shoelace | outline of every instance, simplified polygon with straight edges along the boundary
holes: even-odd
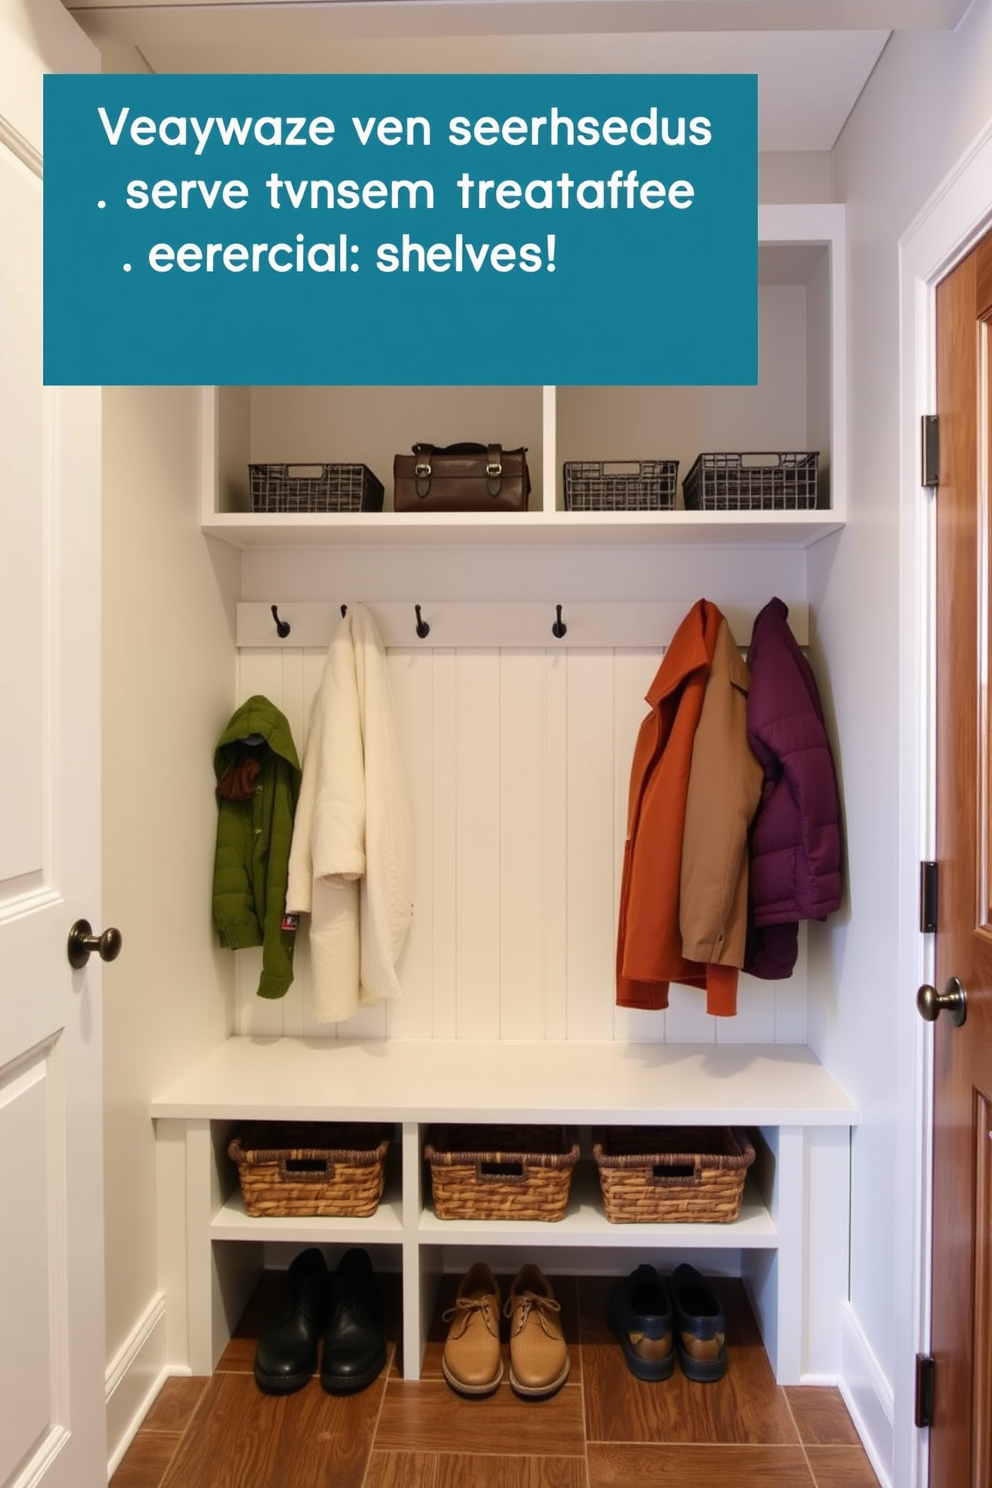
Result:
[[[486,1295],[457,1298],[453,1306],[442,1314],[442,1320],[448,1322],[462,1314],[462,1320],[459,1335],[463,1334],[469,1323],[472,1315],[478,1312],[482,1313],[487,1327],[490,1322],[490,1313],[492,1306],[492,1298]]]
[[[525,1325],[532,1309],[535,1310],[542,1329],[548,1337],[558,1338],[559,1334],[558,1329],[550,1329],[548,1325],[548,1314],[560,1313],[561,1309],[559,1302],[552,1297],[537,1294],[527,1291],[510,1297],[504,1307],[504,1313],[508,1318],[512,1318],[516,1309],[520,1308],[520,1314],[515,1326],[515,1331],[519,1332]]]

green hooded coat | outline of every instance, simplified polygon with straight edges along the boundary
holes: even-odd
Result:
[[[263,953],[259,997],[282,998],[292,983],[295,930],[283,929],[289,854],[302,772],[288,723],[283,714],[265,697],[254,695],[238,708],[215,749],[214,768],[218,783],[225,777],[224,794],[218,794],[218,819],[213,891],[213,916],[222,946],[232,949],[262,945]],[[232,771],[244,799],[230,799]]]

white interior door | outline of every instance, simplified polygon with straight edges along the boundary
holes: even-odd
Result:
[[[67,963],[67,935],[73,922],[83,916],[99,927],[100,809],[99,459],[100,407],[98,391],[42,388],[42,226],[40,158],[40,84],[50,13],[36,21],[31,4],[0,0],[0,700],[0,1151],[4,1163],[0,1213],[0,1485],[93,1488],[106,1478],[103,1318],[101,1033],[99,959],[77,972]]]

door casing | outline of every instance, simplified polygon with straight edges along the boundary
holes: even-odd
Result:
[[[898,949],[896,962],[899,1014],[895,1031],[900,1074],[899,1111],[907,1116],[907,1133],[900,1146],[896,1203],[915,1220],[906,1230],[895,1273],[911,1282],[910,1306],[897,1335],[892,1452],[894,1482],[917,1488],[927,1483],[927,1434],[914,1424],[915,1354],[929,1352],[932,1200],[930,1176],[932,1137],[932,1034],[915,1011],[915,988],[935,975],[934,938],[920,934],[918,914],[919,861],[934,857],[936,729],[934,671],[935,617],[935,497],[921,488],[921,419],[936,407],[935,287],[992,227],[992,122],[962,163],[939,187],[899,242],[899,287],[901,340],[900,387],[900,695],[902,699],[899,769],[901,818],[905,827],[900,863]]]

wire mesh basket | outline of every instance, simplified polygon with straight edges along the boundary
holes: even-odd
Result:
[[[674,508],[678,467],[678,460],[647,459],[643,460],[601,460],[565,461],[563,466],[565,509],[570,510],[598,511],[603,510],[660,510]]]
[[[357,463],[269,463],[249,465],[249,486],[252,511],[289,513],[310,512],[382,511],[385,486],[366,465]]]
[[[818,452],[722,452],[699,454],[683,481],[683,496],[686,510],[721,510],[770,509],[793,510],[816,508],[817,501]]]

